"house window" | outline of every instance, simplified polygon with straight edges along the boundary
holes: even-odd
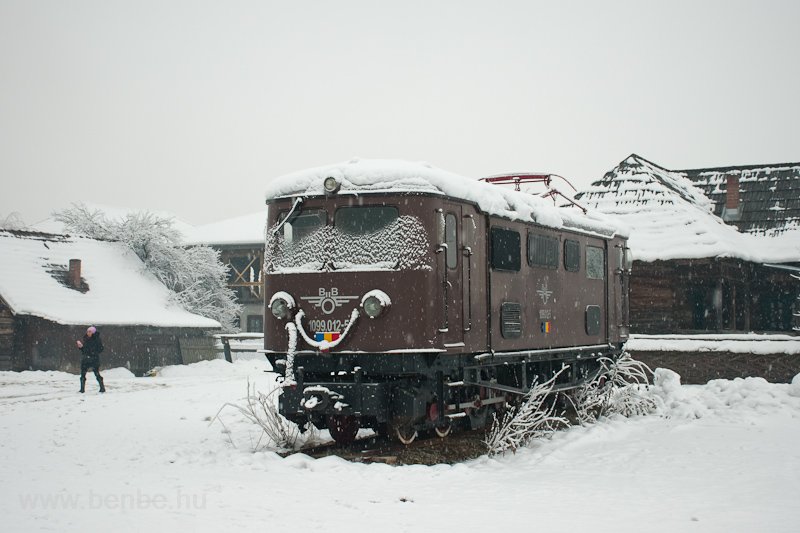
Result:
[[[528,233],[528,245],[527,254],[528,264],[532,266],[545,268],[556,269],[558,265],[558,239],[553,237]]]
[[[497,227],[491,227],[491,265],[493,269],[509,271],[519,271],[521,267],[521,238],[519,232]]]
[[[580,263],[580,245],[578,241],[572,240],[564,240],[564,266],[567,271],[574,272],[579,271]]]
[[[602,248],[591,246],[587,246],[586,251],[586,267],[587,277],[590,279],[604,279],[605,269],[605,262],[604,251]]]
[[[246,319],[247,323],[247,332],[256,333],[263,333],[263,315],[248,315]]]

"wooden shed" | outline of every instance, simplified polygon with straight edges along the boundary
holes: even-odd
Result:
[[[100,359],[105,367],[126,367],[138,376],[157,366],[186,363],[215,356],[211,334],[218,332],[220,327],[216,321],[192,314],[171,303],[169,290],[148,273],[136,255],[122,244],[64,235],[20,231],[0,230],[0,370],[56,370],[75,372],[79,370],[80,353],[74,345],[89,325],[97,326],[106,348]]]
[[[631,281],[631,333],[656,334],[698,332],[791,332],[800,283],[791,276],[800,270],[800,164],[778,165],[781,171],[769,172],[767,166],[688,171],[671,171],[633,154],[576,197],[585,204],[620,218],[631,227],[630,247],[635,258]],[[763,193],[772,190],[776,195],[774,200],[763,200]],[[781,212],[774,209],[775,205],[786,206]]]
[[[668,170],[634,154],[576,196],[583,204],[619,218],[631,227],[629,245],[635,258],[630,283],[631,353],[654,367],[662,366],[676,370],[690,382],[704,382],[712,378],[756,375],[777,381],[791,379],[800,369],[800,338],[794,329],[797,325],[800,263],[800,164],[765,165],[677,171]]]

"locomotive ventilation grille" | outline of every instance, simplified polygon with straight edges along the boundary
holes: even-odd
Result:
[[[504,338],[517,338],[521,336],[522,329],[521,316],[521,305],[518,303],[513,303],[507,302],[502,304],[501,309],[501,333]]]

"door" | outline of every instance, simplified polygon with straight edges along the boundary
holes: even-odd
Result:
[[[465,328],[464,317],[464,262],[469,261],[469,257],[464,255],[462,224],[462,208],[459,204],[445,203],[444,208],[444,244],[443,257],[440,264],[443,269],[443,296],[445,324],[442,328],[443,341],[446,348],[456,350],[464,347],[464,332]]]

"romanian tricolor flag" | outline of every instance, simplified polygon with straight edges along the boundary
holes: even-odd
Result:
[[[337,332],[316,332],[315,335],[315,341],[319,342],[324,341],[332,342],[338,340],[341,334]]]
[[[541,329],[542,333],[549,334],[551,331],[551,321],[541,322]]]

